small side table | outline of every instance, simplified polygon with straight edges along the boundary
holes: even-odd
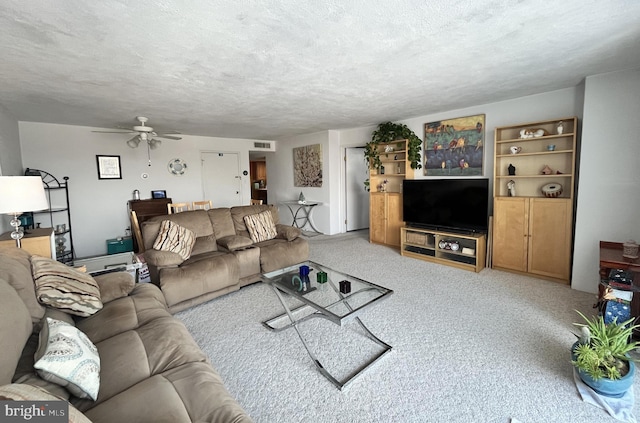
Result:
[[[21,240],[21,244],[22,248],[32,254],[55,259],[56,257],[51,253],[55,251],[55,245],[53,228],[37,228],[35,229],[26,229],[24,236]],[[11,238],[11,232],[7,232],[0,235],[0,246],[16,246],[16,241]]]
[[[280,203],[286,205],[291,213],[293,220],[292,226],[302,229],[308,224],[316,234],[322,234],[314,225],[311,216],[314,207],[319,205],[323,203],[318,202],[308,201],[304,203],[301,203],[297,201],[287,201]],[[302,223],[298,223],[300,220]]]
[[[603,241],[600,241],[600,254],[599,267],[600,271],[599,300],[602,301],[607,287],[632,293],[631,306],[631,317],[636,317],[640,316],[640,258],[630,259],[623,257],[623,243]],[[629,286],[619,285],[614,283],[610,279],[611,270],[617,269],[628,272],[632,275],[632,282]],[[637,331],[633,334],[635,339],[640,339],[640,335]]]

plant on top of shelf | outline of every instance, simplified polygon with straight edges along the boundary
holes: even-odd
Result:
[[[407,139],[407,157],[411,163],[411,169],[421,169],[420,161],[421,157],[420,153],[422,141],[413,131],[403,124],[398,124],[389,122],[379,124],[377,129],[372,134],[372,138],[370,142],[366,144],[364,154],[367,161],[373,169],[378,169],[382,164],[378,153],[377,145],[391,143],[395,141]]]

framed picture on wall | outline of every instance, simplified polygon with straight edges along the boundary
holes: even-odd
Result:
[[[96,155],[98,176],[98,179],[122,179],[121,171],[120,156],[110,155]]]
[[[469,116],[425,123],[425,134],[423,146],[424,154],[423,162],[424,174],[430,176],[483,176],[484,138],[485,114]]]

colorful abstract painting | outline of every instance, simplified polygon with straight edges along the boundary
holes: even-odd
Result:
[[[424,152],[423,166],[425,175],[434,176],[483,176],[483,162],[485,114],[477,115],[425,123]]]

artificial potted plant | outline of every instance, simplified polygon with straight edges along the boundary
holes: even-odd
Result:
[[[403,124],[398,124],[389,122],[379,124],[377,129],[372,134],[372,138],[370,142],[366,144],[364,155],[367,161],[372,169],[379,169],[381,162],[377,146],[379,144],[391,143],[394,141],[407,139],[407,157],[411,163],[411,169],[419,169],[422,167],[420,163],[421,156],[420,155],[422,140],[409,128]]]
[[[573,323],[581,328],[581,334],[577,336],[578,340],[572,347],[572,364],[576,367],[583,382],[600,394],[607,396],[620,397],[632,386],[635,369],[634,359],[628,354],[638,347],[640,343],[632,341],[632,333],[639,325],[632,325],[633,318],[620,323],[614,321],[606,325],[603,316],[595,316],[590,319],[578,312],[586,323]]]

